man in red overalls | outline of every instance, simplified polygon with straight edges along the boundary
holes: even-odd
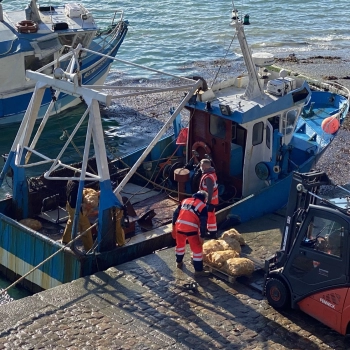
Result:
[[[219,204],[218,189],[217,177],[214,169],[211,165],[211,161],[208,159],[202,159],[200,163],[200,167],[202,172],[202,175],[199,186],[199,190],[205,190],[208,194],[208,199],[207,203],[208,215],[207,228],[208,234],[205,238],[216,239],[217,237],[217,225],[215,213],[215,207]]]
[[[176,234],[176,250],[175,248],[177,267],[182,269],[183,263],[183,258],[185,253],[186,241],[188,241],[192,252],[193,265],[195,270],[195,275],[200,276],[206,276],[207,272],[203,270],[203,247],[202,249],[203,238],[206,232],[207,220],[207,209],[206,205],[207,195],[206,191],[198,191],[197,193],[193,194],[191,198],[184,199],[175,211],[173,215],[173,221],[172,221]]]

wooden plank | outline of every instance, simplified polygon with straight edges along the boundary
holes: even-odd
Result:
[[[207,269],[211,273],[215,276],[226,281],[230,283],[234,283],[236,279],[236,277],[228,274],[222,270],[219,269],[212,266],[208,264],[204,264],[204,265]]]

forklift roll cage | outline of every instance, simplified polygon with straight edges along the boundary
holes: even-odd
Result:
[[[349,237],[350,229],[350,204],[347,197],[350,192],[342,187],[336,186],[347,192],[347,196],[337,200],[322,198],[319,194],[321,186],[334,186],[331,181],[325,173],[313,171],[309,173],[294,173],[291,185],[282,240],[280,249],[271,257],[265,261],[265,293],[270,304],[277,308],[283,308],[289,306],[300,309],[341,333],[345,334],[349,331],[350,313],[350,241]]]

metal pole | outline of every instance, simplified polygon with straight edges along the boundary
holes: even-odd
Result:
[[[134,174],[143,161],[163,135],[169,127],[178,114],[199,87],[202,86],[202,81],[198,80],[193,87],[185,97],[174,112],[169,119],[158,133],[153,140],[145,150],[138,160],[133,166],[128,173],[113,192],[118,196],[119,201],[120,196],[120,192],[121,192],[125,185]]]

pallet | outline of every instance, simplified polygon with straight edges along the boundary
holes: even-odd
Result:
[[[204,265],[209,272],[213,274],[213,275],[230,283],[234,283],[236,279],[236,276],[232,276],[221,270],[208,264],[204,264]]]

